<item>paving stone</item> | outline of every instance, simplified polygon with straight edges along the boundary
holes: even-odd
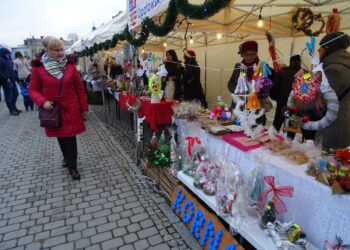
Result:
[[[41,232],[36,234],[35,237],[35,241],[38,241],[47,239],[51,236],[50,235],[49,231],[44,231],[46,232]]]
[[[87,250],[100,250],[101,249],[99,245],[92,245],[94,246],[90,246],[85,249]]]
[[[124,245],[126,246],[122,246],[122,247],[118,249],[121,250],[134,250],[136,249],[132,246],[134,245]]]
[[[153,246],[157,245],[163,242],[163,240],[161,236],[159,235],[155,235],[151,237],[150,237],[147,239],[150,245]]]
[[[27,231],[28,230],[22,229],[21,230],[10,232],[5,234],[2,240],[5,241],[11,240],[12,239],[21,237],[25,235],[26,235]]]
[[[118,226],[118,227],[122,227],[126,226],[130,224],[130,220],[127,218],[123,219],[122,219],[117,222]]]
[[[90,239],[93,245],[94,244],[99,243],[105,241],[106,241],[112,238],[112,233],[110,232],[106,232],[102,233],[92,236]]]
[[[114,229],[113,232],[114,237],[119,237],[124,235],[128,233],[127,232],[125,228],[124,227],[121,227]]]
[[[74,248],[74,244],[72,243],[67,243],[65,244],[59,245],[52,248],[50,249],[53,250],[73,250]]]
[[[2,250],[11,249],[15,247],[17,243],[17,240],[14,239],[12,240],[0,242],[0,249]]]
[[[138,250],[148,249],[149,247],[149,242],[148,244],[147,240],[143,239],[143,240],[136,241],[134,244],[135,249]]]
[[[78,240],[74,243],[75,245],[75,249],[84,249],[90,245],[90,240],[89,238],[85,238],[85,239]]]
[[[51,232],[51,237],[53,237],[61,235],[65,235],[72,232],[73,230],[73,226],[69,225],[71,226],[66,226],[54,229]]]
[[[75,231],[79,231],[83,230],[87,228],[87,224],[86,222],[82,222],[77,224],[76,223],[73,227],[74,232]]]
[[[107,231],[110,231],[116,228],[117,226],[115,222],[111,222],[109,223],[108,223],[101,225],[97,227],[97,231],[100,233]]]
[[[51,238],[50,238],[44,241],[43,246],[45,248],[51,247],[61,244],[65,243],[66,239],[66,236],[61,235],[63,236],[59,236]]]
[[[142,228],[147,228],[153,226],[154,226],[154,224],[152,220],[150,219],[146,219],[148,220],[141,221],[140,224]]]
[[[156,227],[152,227],[150,228],[144,229],[138,232],[137,233],[140,239],[143,239],[154,235],[158,233],[158,229],[157,231]]]
[[[100,225],[107,223],[107,221],[106,217],[102,217],[88,221],[88,226],[91,227],[97,226]]]
[[[123,245],[124,243],[122,239],[120,238],[115,238],[110,240],[109,240],[102,243],[102,249],[104,250],[117,249],[118,247]]]
[[[24,237],[23,237],[19,239],[18,240],[18,246],[27,245],[33,242],[34,237],[33,235],[29,235]]]
[[[128,243],[126,244],[134,242],[138,240],[137,235],[135,233],[131,233],[126,235],[123,237],[125,243]]]
[[[96,234],[96,230],[93,226],[93,228],[86,229],[82,232],[83,238],[89,237],[94,235]]]
[[[76,241],[80,239],[81,239],[82,235],[81,232],[73,232],[75,233],[71,233],[67,235],[67,240],[70,241]]]
[[[166,244],[165,243],[149,248],[149,250],[170,250],[169,246]]]
[[[141,221],[149,218],[148,214],[144,213],[145,214],[138,214],[131,217],[130,218],[130,219],[133,223]]]
[[[132,233],[132,232],[136,232],[140,230],[141,230],[141,226],[137,223],[133,223],[135,224],[132,224],[128,226],[127,225],[127,230]]]

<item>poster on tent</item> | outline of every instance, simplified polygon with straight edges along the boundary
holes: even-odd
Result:
[[[140,25],[143,20],[147,17],[151,18],[152,17],[166,10],[170,1],[171,0],[129,0],[127,1],[128,7],[127,5],[128,15],[128,22],[129,30],[131,30]]]

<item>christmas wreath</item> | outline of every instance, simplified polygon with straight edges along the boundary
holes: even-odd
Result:
[[[321,34],[325,25],[325,21],[323,19],[321,14],[319,14],[315,15],[309,8],[298,8],[294,15],[293,14],[292,19],[293,27],[298,31],[302,31],[305,35],[310,36],[317,36]],[[311,30],[311,27],[315,20],[322,23],[320,28],[318,30],[314,31]]]
[[[292,86],[293,90],[293,95],[295,99],[296,100],[302,103],[308,103],[316,98],[319,92],[319,85],[318,80],[316,76],[312,76],[310,75],[312,74],[308,73],[306,74],[302,74],[297,76],[294,81]]]

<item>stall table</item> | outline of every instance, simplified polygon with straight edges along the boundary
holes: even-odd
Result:
[[[257,168],[261,168],[263,176],[275,176],[275,182],[277,186],[290,186],[294,187],[294,194],[292,198],[282,197],[288,211],[279,218],[284,222],[293,221],[299,224],[306,234],[309,241],[320,249],[324,249],[324,240],[334,241],[336,235],[340,235],[344,239],[344,243],[350,242],[350,218],[349,214],[350,200],[350,195],[333,195],[331,188],[317,181],[312,176],[308,176],[305,172],[309,164],[297,165],[283,157],[274,153],[265,147],[260,148],[245,152],[225,142],[221,137],[210,135],[201,128],[199,122],[190,122],[182,120],[176,120],[180,134],[184,137],[189,136],[196,136],[209,148],[213,150],[218,150],[226,160],[233,162],[237,165],[241,173],[242,178],[245,183],[251,182],[251,175]],[[239,233],[258,249],[267,249],[265,250],[277,249],[271,247],[272,240],[267,236],[263,236],[264,232],[256,225],[251,225],[250,227],[238,229]],[[197,189],[193,185],[193,180],[180,172],[178,176],[180,181],[195,193],[209,206],[216,211],[215,198],[206,196],[203,192]],[[225,217],[225,221],[229,222],[230,218]]]

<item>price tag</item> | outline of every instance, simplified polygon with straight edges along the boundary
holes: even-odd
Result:
[[[310,78],[311,76],[311,74],[309,73],[306,74],[302,77],[306,80]]]
[[[240,72],[240,76],[246,76],[246,73],[244,72]]]
[[[271,210],[271,206],[268,204],[267,203],[266,208],[267,210]]]
[[[252,172],[248,172],[247,176],[248,175],[250,177],[254,176],[253,175],[253,173]]]
[[[292,225],[295,227],[293,228],[300,229],[300,226],[297,224]]]

